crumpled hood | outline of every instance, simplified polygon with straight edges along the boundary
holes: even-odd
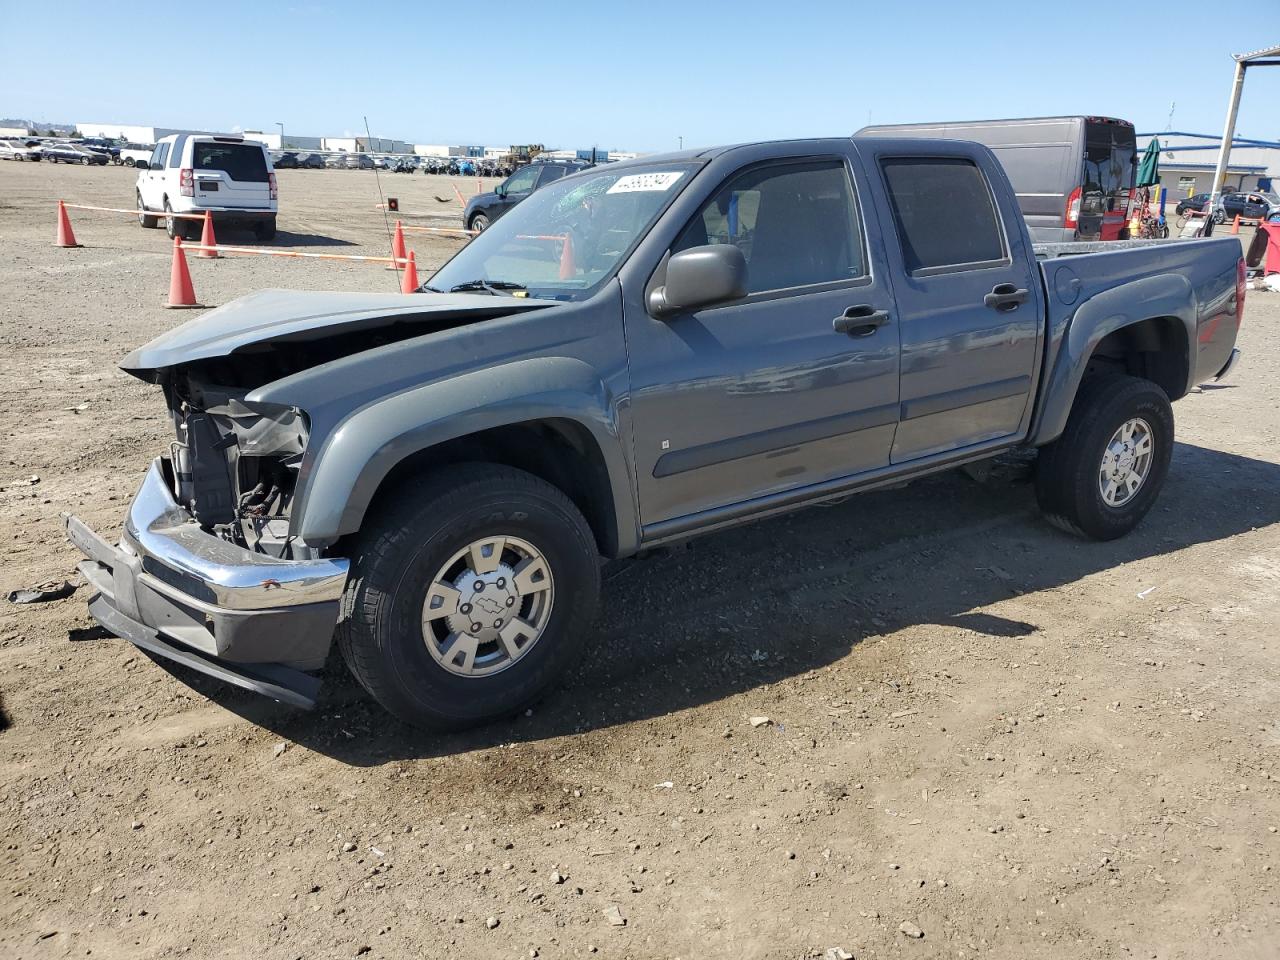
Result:
[[[155,372],[183,364],[226,356],[260,345],[315,340],[341,333],[384,328],[403,323],[457,322],[460,318],[480,320],[557,305],[557,301],[472,294],[392,294],[301,291],[270,289],[247,295],[165,333],[128,355],[120,364],[122,370],[145,380],[153,380]]]

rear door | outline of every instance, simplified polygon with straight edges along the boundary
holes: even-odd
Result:
[[[858,149],[883,186],[875,191],[891,267],[901,340],[900,419],[890,459],[896,464],[1007,438],[1024,429],[1038,356],[1043,307],[1037,266],[1010,186],[990,152],[977,144],[951,143],[934,147],[902,141],[861,140]]]
[[[270,208],[269,171],[264,148],[255,143],[197,140],[192,143],[192,162],[195,184],[195,199],[198,206],[255,209]]]

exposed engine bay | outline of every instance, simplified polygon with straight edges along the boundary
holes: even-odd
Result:
[[[176,500],[188,509],[202,527],[237,545],[283,559],[292,559],[288,532],[290,512],[299,469],[307,443],[308,427],[304,414],[296,408],[245,402],[246,388],[221,386],[203,381],[191,372],[172,376],[164,388],[176,435],[170,449]]]

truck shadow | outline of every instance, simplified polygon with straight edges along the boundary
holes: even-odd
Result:
[[[857,655],[857,645],[917,624],[1007,638],[1030,636],[1038,627],[981,608],[1015,596],[1063,586],[1103,570],[1227,538],[1280,521],[1280,465],[1187,444],[1178,444],[1168,482],[1156,507],[1135,533],[1112,543],[1084,542],[1053,530],[1038,515],[1030,482],[1004,479],[979,483],[956,471],[919,481],[905,489],[877,492],[699,539],[686,549],[655,555],[608,570],[597,634],[580,669],[529,714],[451,736],[419,732],[389,717],[354,684],[334,654],[320,706],[312,713],[299,713],[174,667],[172,671],[226,708],[299,744],[354,766],[467,752],[515,742],[534,742],[659,717],[749,691]],[[1130,585],[1135,594],[1151,584],[1136,581]]]

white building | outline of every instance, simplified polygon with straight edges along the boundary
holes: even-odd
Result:
[[[253,131],[245,130],[242,136],[247,140],[252,140],[262,143],[272,150],[320,150],[323,138],[297,135],[288,132],[282,137],[281,132]]]
[[[0,127],[0,138],[20,138],[29,136],[33,134],[33,130],[29,127]]]
[[[1153,135],[1159,138],[1161,148],[1159,167],[1161,183],[1174,200],[1211,191],[1221,140],[1221,136],[1180,132],[1167,132],[1155,134],[1139,134],[1137,146],[1139,159]],[[1280,142],[1261,141],[1243,137],[1234,137],[1223,187],[1224,191],[1268,190],[1280,184]]]
[[[163,137],[175,134],[187,133],[209,134],[213,132],[188,128],[169,128],[145,125],[135,125],[116,122],[79,122],[76,126],[82,137],[95,137],[124,140],[130,142],[146,144],[153,144]]]

